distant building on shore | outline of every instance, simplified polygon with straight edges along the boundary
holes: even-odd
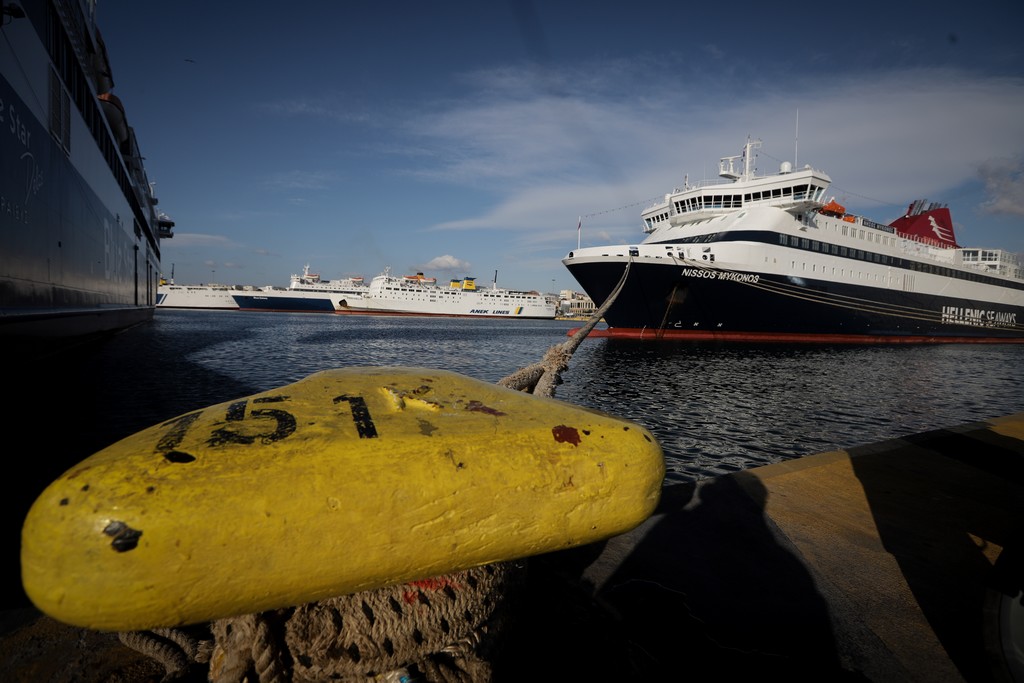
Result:
[[[588,318],[595,312],[596,308],[595,304],[591,298],[585,293],[571,290],[562,290],[560,293],[559,317],[568,318]]]

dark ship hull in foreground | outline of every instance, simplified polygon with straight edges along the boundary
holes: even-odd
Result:
[[[609,336],[750,341],[883,343],[968,342],[1024,342],[1024,275],[1015,255],[999,249],[962,248],[956,242],[948,208],[914,201],[905,215],[886,226],[845,212],[845,208],[824,198],[831,178],[808,167],[794,172],[785,162],[777,175],[756,176],[752,171],[752,150],[758,143],[748,141],[741,156],[722,158],[719,174],[729,182],[683,187],[642,213],[647,238],[638,244],[579,248],[562,260],[589,296],[599,305],[619,288],[604,316]]]
[[[172,222],[158,212],[133,129],[128,124],[119,99],[111,93],[113,82],[103,41],[95,25],[95,4],[69,0],[15,4],[4,3],[0,45],[0,244],[0,337],[68,337],[117,330],[153,317],[161,266],[160,239],[171,237]]]

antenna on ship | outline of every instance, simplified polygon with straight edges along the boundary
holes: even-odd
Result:
[[[794,168],[799,168],[798,159],[798,150],[799,128],[799,111],[797,108],[796,113],[795,140],[794,141]]]
[[[747,179],[752,178],[755,172],[755,168],[753,164],[753,149],[762,145],[760,140],[755,141],[748,135],[747,141],[744,146],[742,155],[743,167],[742,178]],[[728,177],[737,180],[740,176],[733,172],[732,165],[732,161],[737,157],[732,157],[727,159],[723,159],[723,161],[729,160],[729,173],[719,173],[724,177]]]

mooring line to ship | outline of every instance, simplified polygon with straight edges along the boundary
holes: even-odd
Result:
[[[661,338],[668,324],[669,315],[676,300],[676,295],[678,291],[680,282],[678,282],[673,285],[672,291],[668,299],[669,303],[665,310],[661,324],[656,332],[656,338]]]
[[[882,314],[900,318],[930,322],[942,322],[943,315],[932,310],[896,304],[889,304],[846,295],[830,293],[820,293],[801,286],[775,282],[752,282],[736,279],[737,284],[748,286],[783,296],[866,313]],[[1024,329],[1024,324],[1014,323],[997,323],[985,326],[992,329],[1018,332]],[[698,269],[718,273],[737,272],[700,263],[686,263],[687,267],[694,267]]]
[[[541,361],[521,369],[497,382],[497,385],[548,397],[554,396],[555,386],[561,382],[561,373],[568,368],[568,360],[590,332],[602,318],[618,296],[625,284],[632,264],[632,258],[629,258],[619,282],[601,305],[590,318],[587,323],[571,336],[569,340],[549,348]]]
[[[488,628],[431,650],[453,628],[445,625],[490,606],[493,593],[510,590],[521,580],[525,565],[520,561],[495,563],[467,570],[452,585],[464,586],[457,594],[457,608],[439,615],[434,611],[419,609],[406,630],[419,635],[414,638],[400,638],[404,633],[383,632],[389,626],[400,631],[393,619],[369,619],[372,632],[359,634],[368,645],[361,667],[367,669],[370,652],[378,653],[376,662],[385,673],[378,674],[376,680],[383,680],[389,672],[403,672],[406,666],[417,665],[426,680],[452,683],[489,678],[490,666],[476,651],[481,640],[492,634]],[[208,681],[241,681],[253,666],[259,683],[285,683],[288,679],[285,652],[288,648],[280,633],[284,610],[224,618],[208,624],[211,633],[222,633],[236,646],[233,652],[218,651],[215,641],[181,628],[120,632],[119,639],[127,647],[163,664],[167,682],[184,676],[192,664],[209,664]],[[618,284],[586,323],[569,340],[549,348],[542,360],[499,380],[497,385],[531,394],[552,397],[571,356],[604,315],[624,287],[633,261],[630,257]],[[320,611],[333,615],[342,623],[364,623],[368,614],[389,614],[407,583],[327,599],[306,605],[310,620]],[[323,622],[333,627],[335,620],[324,619],[309,624],[310,631]],[[332,676],[344,668],[344,662],[336,662]],[[287,619],[297,618],[298,606]]]

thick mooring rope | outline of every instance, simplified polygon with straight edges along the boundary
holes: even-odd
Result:
[[[617,285],[585,324],[567,341],[549,348],[541,361],[521,369],[497,382],[497,385],[553,398],[557,384],[561,383],[561,373],[568,369],[568,362],[574,352],[599,322],[620,293],[626,281],[633,260],[629,260]]]
[[[526,562],[520,561],[487,565],[447,575],[318,601],[295,607],[217,620],[211,623],[205,640],[178,628],[119,633],[121,643],[162,663],[166,669],[165,683],[184,677],[193,663],[209,663],[208,680],[212,683],[310,683],[327,680],[351,683],[406,681],[418,683],[485,683],[493,678],[490,661],[510,602],[525,580]],[[497,385],[551,398],[571,356],[604,315],[623,288],[632,262],[628,261],[619,283],[586,323],[567,341],[549,348],[541,361],[499,380]]]
[[[118,634],[120,641],[126,646],[147,656],[163,665],[165,669],[164,681],[171,681],[184,677],[189,671],[192,664],[202,664],[209,661],[213,643],[209,638],[208,633],[198,633],[194,629],[155,629],[151,631],[122,632]]]
[[[526,574],[523,561],[488,565],[440,577],[331,598],[288,609],[217,620],[211,625],[216,644],[211,657],[209,679],[218,683],[260,682],[267,683],[334,681],[361,683],[374,679],[385,680],[389,673],[404,672],[410,680],[437,683],[487,682],[491,677],[489,657],[509,605]]]

